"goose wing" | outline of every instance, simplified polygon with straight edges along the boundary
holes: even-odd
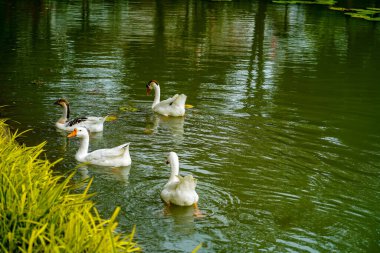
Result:
[[[75,118],[67,122],[66,121],[66,126],[69,127],[76,125],[80,123],[82,123],[87,122],[85,121],[89,118],[85,117],[77,117],[79,118]]]
[[[170,105],[177,99],[179,95],[177,94],[172,97],[162,101],[158,104],[162,105]]]
[[[183,94],[179,95],[177,93],[177,96],[174,101],[171,102],[170,105],[174,105],[182,107],[186,106],[185,105],[185,101],[186,103],[187,96]]]
[[[179,182],[176,186],[176,190],[178,191],[185,192],[190,192],[195,190],[196,186],[196,184],[197,180],[191,175],[188,175],[184,177],[180,176],[178,176],[179,180]]]
[[[104,116],[106,117],[86,117],[86,122],[88,122],[90,124],[94,124],[103,123],[106,119],[109,116]]]
[[[123,156],[128,149],[130,143],[126,143],[119,146],[113,148],[107,149],[102,149],[96,150],[88,154],[86,158],[88,160],[102,160],[115,159]]]

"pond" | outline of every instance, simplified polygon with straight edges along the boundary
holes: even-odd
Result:
[[[68,173],[79,166],[74,157],[80,141],[66,138],[68,133],[57,130],[54,125],[63,112],[53,103],[59,98],[69,99],[72,116],[114,116],[115,120],[106,122],[102,133],[91,135],[90,150],[130,143],[132,166],[120,168],[90,166],[79,168],[76,180],[93,176],[92,192],[96,194],[93,198],[103,217],[110,217],[116,206],[120,206],[119,231],[127,233],[136,225],[136,239],[145,252],[189,252],[202,242],[201,252],[380,252],[380,236],[380,23],[353,18],[322,5],[286,5],[263,1],[97,1],[2,1],[0,5],[0,106],[0,115],[6,118],[13,129],[30,130],[19,140],[31,146],[46,141],[46,157],[52,161],[63,158],[56,168],[57,173]],[[197,189],[201,216],[193,216],[193,208],[165,207],[160,198],[160,192],[170,176],[170,168],[164,163],[170,150],[178,153],[181,175],[191,174],[198,180]],[[184,117],[168,118],[153,114],[151,107],[154,97],[146,95],[146,84],[151,78],[159,81],[162,99],[181,93],[187,94],[188,108]],[[352,1],[339,1],[340,6],[351,7]],[[365,1],[374,8],[376,1]]]

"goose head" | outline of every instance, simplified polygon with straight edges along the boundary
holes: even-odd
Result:
[[[75,128],[67,137],[71,138],[74,137],[82,138],[90,136],[89,135],[89,130],[88,132],[87,128],[83,127],[77,127],[79,128]]]
[[[174,152],[170,152],[168,155],[166,162],[166,164],[170,165],[168,166],[174,165],[179,162],[177,161],[179,160],[178,155]]]
[[[171,174],[169,180],[170,181],[178,181],[177,175],[178,177],[179,173],[179,160],[178,155],[174,152],[170,152],[166,160],[166,164],[171,168]]]
[[[54,102],[55,105],[58,105],[62,107],[63,109],[63,113],[62,117],[58,120],[58,123],[63,124],[69,119],[70,115],[70,110],[69,103],[66,99],[62,98],[61,98]]]
[[[150,95],[151,91],[151,90],[155,88],[155,84],[156,86],[160,85],[157,83],[159,82],[155,80],[151,80],[147,83],[146,88],[146,94],[149,95]]]
[[[69,103],[66,99],[62,98],[61,98],[54,102],[55,105],[59,105],[63,107],[64,106],[66,105],[67,107],[69,104]]]

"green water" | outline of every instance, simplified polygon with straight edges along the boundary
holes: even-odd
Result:
[[[78,164],[73,158],[80,142],[66,138],[67,134],[56,130],[54,124],[62,113],[53,103],[62,96],[70,101],[73,116],[94,116],[115,115],[117,120],[105,123],[104,133],[91,136],[91,149],[116,146],[131,141],[132,166],[125,168],[106,168],[91,166],[80,169],[77,178],[94,177],[92,192],[98,193],[93,198],[104,217],[109,217],[117,205],[122,209],[119,219],[121,232],[129,232],[135,224],[137,228],[136,239],[146,252],[189,252],[202,242],[204,247],[198,252],[380,252],[380,24],[347,17],[343,13],[330,10],[325,6],[301,5],[277,5],[267,1],[239,1],[223,2],[201,1],[5,1],[0,2],[0,106],[1,117],[10,118],[11,128],[32,129],[19,140],[32,146],[46,140],[46,156],[51,160],[65,158],[56,168],[58,172],[67,173]],[[164,161],[169,151],[178,152],[182,174],[193,174],[198,180],[199,206],[205,217],[194,217],[192,208],[166,208],[158,196],[170,173]],[[193,105],[184,118],[162,118],[151,112],[152,96],[145,95],[145,85],[151,79],[159,80],[163,99],[180,92],[188,95],[187,104]],[[351,1],[340,1],[338,5],[355,7]],[[135,109],[124,111],[119,108],[128,106]],[[376,1],[365,1],[374,8]]]

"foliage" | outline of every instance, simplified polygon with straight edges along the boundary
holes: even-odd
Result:
[[[72,184],[73,173],[66,177],[53,175],[51,169],[58,161],[54,163],[39,158],[43,152],[44,143],[32,148],[17,144],[16,139],[21,134],[11,134],[6,127],[5,121],[0,119],[0,252],[132,252],[141,250],[133,241],[134,229],[130,235],[123,235],[114,232],[117,226],[116,218],[121,208],[117,208],[109,220],[102,219],[94,205],[89,199],[88,191],[91,184],[91,179],[82,193],[73,193],[78,190],[79,185]]]
[[[380,8],[376,8],[356,9],[341,8],[335,7],[330,7],[331,10],[340,11],[344,12],[345,14],[355,18],[359,18],[371,21],[380,21]]]
[[[282,4],[311,4],[330,5],[329,9],[333,10],[338,11],[344,12],[345,14],[355,18],[359,18],[371,21],[380,21],[380,8],[371,8],[369,7],[365,9],[354,9],[338,7],[332,6],[337,3],[336,2],[335,0],[273,0],[273,3]]]

